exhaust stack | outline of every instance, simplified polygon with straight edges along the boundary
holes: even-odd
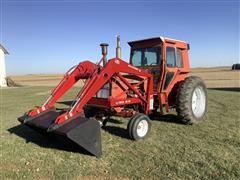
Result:
[[[117,58],[121,59],[122,57],[121,49],[120,44],[120,35],[117,36],[117,41],[116,54],[116,58]]]
[[[107,47],[110,46],[106,43],[101,43],[100,45],[102,50],[102,54],[103,56],[106,55],[107,55],[108,51]],[[105,56],[105,58],[103,60],[103,67],[107,62],[107,57]]]

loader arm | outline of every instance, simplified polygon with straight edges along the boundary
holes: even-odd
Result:
[[[77,66],[72,67],[64,76],[62,80],[60,82],[56,87],[57,88],[53,89],[50,96],[47,100],[41,107],[37,107],[28,112],[28,116],[30,116],[31,117],[41,113],[42,112],[50,109],[54,107],[55,103],[77,82],[80,80],[78,79],[87,79],[91,77],[91,76],[97,68],[98,66],[95,64],[89,61],[82,61],[84,62],[80,62]]]
[[[76,102],[72,108],[67,112],[61,115],[56,119],[54,125],[58,125],[64,122],[73,117],[79,115],[82,111],[83,113],[83,108],[87,103],[111,78],[117,77],[121,79],[123,83],[127,86],[141,99],[142,103],[145,103],[145,113],[148,114],[150,97],[151,96],[153,95],[153,79],[152,74],[149,73],[143,70],[137,68],[122,60],[118,58],[114,58],[110,60],[109,60],[107,64],[103,67],[101,71],[99,72],[94,73],[93,75],[88,81],[82,89],[78,95]],[[140,94],[137,91],[131,84],[127,82],[127,80],[119,73],[128,73],[133,75],[140,76],[148,78],[148,85],[146,97],[144,97]]]
[[[100,127],[99,123],[95,120],[85,118],[80,116],[80,114],[73,119],[72,119],[62,126],[57,129],[56,125],[54,129],[50,128],[55,125],[55,121],[64,111],[58,110],[54,108],[54,106],[58,99],[62,96],[80,79],[87,79],[86,83],[87,82],[92,79],[93,75],[95,74],[102,68],[100,64],[106,56],[104,53],[101,59],[98,64],[91,63],[90,61],[84,61],[80,63],[76,66],[70,69],[64,76],[64,77],[54,90],[52,91],[50,96],[43,106],[37,107],[17,119],[22,123],[32,128],[40,129],[57,134],[62,135],[66,137],[77,144],[81,147],[85,149],[92,154],[98,157],[100,156],[102,151],[101,144],[101,140]],[[83,137],[88,137],[87,139]]]

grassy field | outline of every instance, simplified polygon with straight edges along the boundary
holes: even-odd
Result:
[[[102,157],[98,159],[92,156],[86,155],[78,152],[76,147],[60,139],[38,133],[27,127],[20,125],[16,118],[35,105],[41,105],[47,97],[52,87],[42,86],[40,87],[24,87],[4,89],[1,90],[1,140],[1,179],[101,179],[130,179],[134,178],[139,179],[240,179],[240,96],[239,89],[227,88],[216,90],[208,90],[209,96],[209,109],[205,121],[199,124],[191,126],[186,126],[179,123],[174,115],[160,118],[153,118],[151,132],[149,137],[142,141],[136,142],[129,140],[125,130],[127,123],[127,119],[113,119],[108,123],[106,128],[101,130],[102,136],[103,153]],[[71,100],[76,94],[79,88],[73,88],[61,101]]]

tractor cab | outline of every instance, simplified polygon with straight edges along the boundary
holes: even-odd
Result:
[[[130,64],[150,72],[154,75],[154,90],[156,93],[164,91],[168,91],[168,87],[175,77],[179,77],[178,74],[185,74],[189,72],[188,53],[189,45],[185,42],[168,38],[158,37],[154,37],[156,38],[152,38],[134,41],[128,42],[131,48],[130,59]],[[172,88],[171,86],[169,90]]]
[[[160,63],[162,60],[162,42],[160,39],[156,38],[151,38],[153,39],[147,39],[136,41],[129,42],[127,43],[131,46],[130,63],[131,64],[134,66],[142,68],[147,69],[150,67],[160,67]]]
[[[130,60],[130,64],[139,68],[144,69],[151,72],[153,74],[154,78],[154,90],[157,91],[158,81],[159,83],[160,77],[160,73],[162,58],[163,58],[162,53],[162,42],[160,38],[153,38],[149,39],[146,39],[137,41],[133,41],[128,43],[131,47]]]

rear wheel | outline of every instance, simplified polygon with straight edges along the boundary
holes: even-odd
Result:
[[[192,124],[197,123],[204,119],[204,116],[207,110],[207,92],[206,87],[201,78],[195,76],[191,76],[187,78],[186,77],[185,81],[180,84],[178,91],[176,107],[176,110],[178,114],[182,120],[185,124]]]
[[[127,128],[130,138],[134,140],[144,139],[149,133],[150,131],[151,125],[149,117],[144,114],[140,113],[137,113],[132,117],[128,123],[128,127]]]

